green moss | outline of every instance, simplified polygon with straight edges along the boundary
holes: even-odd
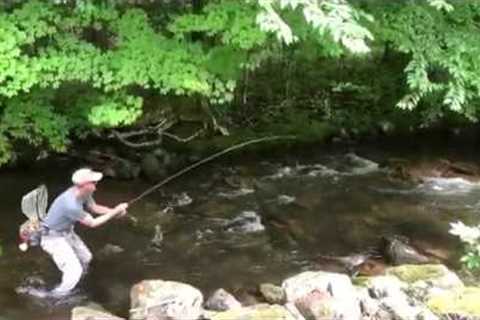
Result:
[[[476,316],[480,316],[480,288],[476,287],[466,287],[461,289],[449,291],[445,293],[434,295],[428,300],[427,305],[433,312],[440,314],[445,314],[449,313],[463,315]]]
[[[389,268],[386,270],[386,274],[395,276],[404,282],[411,284],[417,281],[422,280],[426,280],[439,278],[447,274],[448,270],[445,266],[438,264],[427,264],[425,265],[404,265],[396,267]]]
[[[352,281],[353,285],[361,287],[368,287],[370,282],[370,279],[372,278],[365,276],[358,276],[360,277],[356,277],[352,278]]]

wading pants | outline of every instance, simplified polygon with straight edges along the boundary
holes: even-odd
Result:
[[[92,255],[89,249],[76,233],[72,230],[63,232],[49,231],[48,234],[42,236],[41,243],[42,249],[50,255],[58,268],[62,273],[62,278],[61,282],[53,291],[53,293],[61,295],[66,294],[74,288],[80,280],[83,273],[86,273],[89,264],[92,258]]]

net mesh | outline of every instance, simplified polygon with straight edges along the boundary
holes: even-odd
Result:
[[[46,216],[46,212],[48,201],[48,194],[47,189],[45,185],[41,185],[23,196],[21,206],[22,211],[30,220],[35,221],[42,220]]]

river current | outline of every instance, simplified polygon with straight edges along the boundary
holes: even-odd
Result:
[[[250,290],[263,281],[278,284],[288,276],[306,270],[319,269],[316,258],[320,255],[346,255],[374,249],[383,235],[401,235],[409,238],[413,244],[439,256],[452,268],[457,268],[459,240],[448,233],[450,222],[461,220],[468,224],[477,223],[480,206],[480,186],[464,180],[431,178],[418,185],[393,179],[389,170],[381,165],[389,158],[424,159],[446,158],[477,163],[479,157],[473,145],[460,149],[455,143],[433,147],[426,144],[411,144],[400,147],[385,143],[357,146],[315,147],[282,154],[257,156],[250,154],[235,154],[203,166],[179,178],[133,205],[129,211],[130,219],[117,220],[97,229],[88,229],[78,226],[77,231],[91,249],[95,258],[90,271],[71,300],[60,303],[48,303],[15,292],[18,286],[41,283],[52,288],[59,280],[59,274],[54,265],[39,248],[32,248],[24,254],[18,248],[17,228],[25,219],[20,210],[20,202],[23,195],[41,183],[47,184],[50,200],[69,185],[69,175],[79,165],[66,161],[50,162],[27,170],[13,169],[0,171],[0,209],[2,220],[0,224],[0,242],[4,253],[0,257],[0,319],[18,320],[69,319],[71,307],[91,301],[100,303],[108,310],[124,317],[128,316],[129,292],[132,285],[143,279],[160,279],[186,282],[200,289],[206,297],[216,289],[222,287],[233,293],[240,301],[248,302]],[[132,199],[152,185],[144,181],[117,181],[106,179],[99,184],[95,198],[98,203],[109,205]]]

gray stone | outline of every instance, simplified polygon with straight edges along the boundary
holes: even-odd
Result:
[[[121,318],[114,315],[105,310],[102,306],[93,303],[88,305],[73,308],[71,315],[71,320],[91,320],[95,319],[110,320],[126,320],[123,318]]]
[[[207,301],[205,304],[205,307],[210,310],[220,311],[224,311],[242,307],[242,304],[232,295],[223,289],[217,289],[213,294]]]
[[[354,320],[361,318],[360,306],[357,297],[356,290],[352,284],[349,277],[343,274],[324,272],[321,271],[317,272],[307,271],[287,279],[281,284],[286,294],[287,302],[294,302],[301,298],[303,298],[312,292],[316,290],[322,293],[328,292],[333,298],[327,302],[330,309],[330,314],[336,318],[341,318]]]
[[[141,169],[144,175],[149,179],[154,181],[166,175],[166,172],[164,168],[161,164],[161,163],[155,155],[151,153],[146,153],[143,157],[141,161]]]
[[[131,301],[130,320],[134,320],[161,319],[169,317],[173,319],[185,319],[194,320],[199,318],[203,311],[202,307],[203,303],[203,295],[199,290],[187,284],[178,282],[158,280],[144,280],[132,287],[130,294]]]
[[[261,222],[261,218],[256,212],[252,211],[244,211],[238,216],[226,224],[224,228],[228,231],[233,232],[249,233],[258,232],[265,230],[264,226]]]
[[[259,290],[260,292],[268,303],[275,304],[284,304],[286,301],[286,297],[283,288],[268,283],[264,283],[259,286]]]

